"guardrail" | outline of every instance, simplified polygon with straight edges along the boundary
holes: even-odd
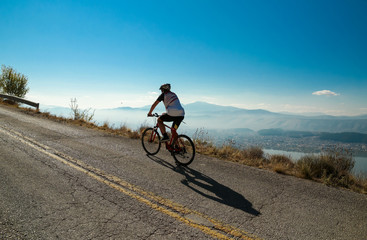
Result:
[[[20,102],[37,108],[38,111],[39,108],[39,103],[37,103],[30,101],[26,100],[22,98],[17,97],[3,94],[0,94],[0,98],[3,98],[11,100],[16,102]]]

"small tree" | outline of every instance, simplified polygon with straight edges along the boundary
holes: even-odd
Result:
[[[0,92],[11,95],[19,97],[24,97],[29,90],[28,86],[27,88],[28,79],[24,74],[18,73],[11,67],[7,67],[3,64],[1,68],[2,73],[0,76]]]

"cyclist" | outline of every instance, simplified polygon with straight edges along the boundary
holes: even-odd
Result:
[[[166,134],[166,129],[163,122],[173,122],[172,127],[177,130],[180,124],[184,118],[185,112],[176,94],[170,91],[171,90],[171,86],[169,83],[161,85],[160,89],[162,93],[152,105],[150,110],[147,116],[153,116],[152,113],[156,106],[157,106],[162,100],[164,104],[167,112],[161,115],[158,119],[158,125],[160,129],[163,136],[161,142],[165,142],[169,141],[169,137],[167,133]],[[178,136],[173,136],[176,137]]]

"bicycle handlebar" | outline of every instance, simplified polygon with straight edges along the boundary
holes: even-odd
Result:
[[[161,116],[157,113],[155,113],[151,115],[148,115],[148,117],[159,117]]]

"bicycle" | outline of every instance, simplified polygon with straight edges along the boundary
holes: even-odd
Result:
[[[179,165],[187,166],[194,160],[195,154],[195,147],[193,141],[187,136],[182,134],[178,135],[176,129],[163,124],[170,129],[172,134],[169,141],[165,142],[166,148],[171,154],[175,160]],[[154,155],[158,153],[161,147],[162,142],[160,141],[161,137],[158,131],[158,120],[153,128],[148,128],[143,131],[141,141],[142,141],[142,145],[145,151],[149,155]],[[158,118],[159,116],[156,112],[152,117]]]

